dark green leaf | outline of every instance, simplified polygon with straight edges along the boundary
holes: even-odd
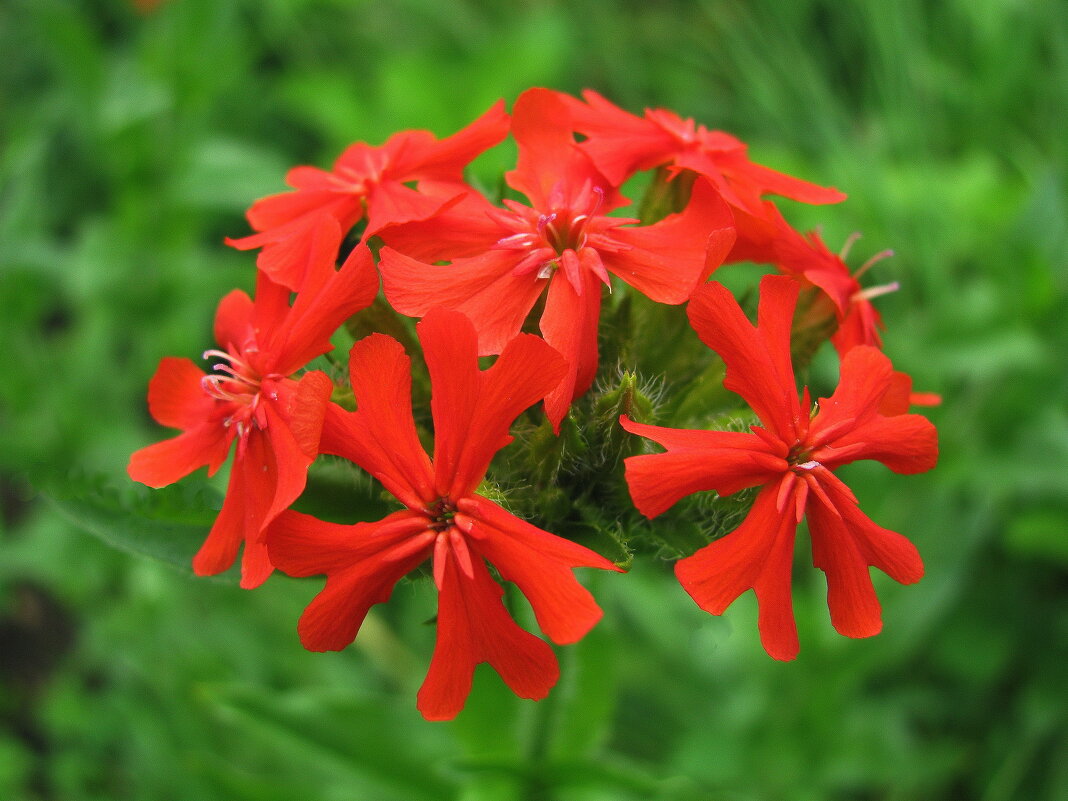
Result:
[[[205,482],[194,479],[156,490],[131,482],[123,486],[106,476],[72,473],[62,477],[51,477],[44,482],[45,494],[60,513],[75,525],[116,548],[162,561],[190,574],[192,558],[203,542],[221,506],[221,495]],[[228,580],[237,580],[236,569],[221,575]]]

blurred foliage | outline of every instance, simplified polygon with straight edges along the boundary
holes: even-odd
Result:
[[[146,12],[120,0],[8,0],[0,11],[0,415],[0,797],[17,801],[318,798],[611,801],[634,799],[1046,800],[1068,798],[1068,742],[1063,688],[1068,612],[1068,371],[1068,203],[1063,112],[1068,106],[1068,12],[1052,0],[854,2],[521,0],[514,3],[324,0],[169,0]],[[901,280],[902,291],[878,301],[889,323],[885,348],[922,390],[940,391],[941,466],[930,476],[902,477],[857,464],[848,477],[872,518],[913,538],[929,573],[916,588],[881,582],[886,631],[872,640],[848,641],[831,631],[819,574],[799,560],[795,597],[803,651],[795,664],[773,663],[758,646],[753,598],[743,598],[721,619],[699,612],[673,581],[668,564],[637,563],[629,576],[589,576],[606,618],[582,644],[562,649],[562,684],[541,705],[518,701],[484,668],[466,710],[452,725],[425,724],[413,708],[432,643],[433,594],[424,581],[403,585],[345,653],[311,655],[298,646],[294,623],[319,582],[276,579],[250,595],[224,582],[189,579],[165,564],[136,559],[80,532],[32,489],[76,476],[103,475],[118,509],[132,503],[149,519],[170,500],[136,501],[121,486],[129,452],[162,436],[145,412],[144,386],[162,355],[196,355],[209,343],[213,306],[227,289],[252,285],[252,257],[222,247],[222,237],[247,231],[241,212],[256,196],[279,190],[287,166],[328,163],[353,139],[377,143],[401,127],[426,127],[444,135],[532,84],[576,92],[589,85],[626,107],[666,106],[746,139],[756,160],[851,193],[843,207],[785,209],[798,225],[821,225],[832,248],[856,229],[866,234],[853,253],[898,252],[874,268],[874,282]],[[478,160],[475,174],[491,186],[510,157],[505,149]],[[636,325],[679,325],[669,312],[648,312]],[[646,372],[638,384],[657,387],[664,376]],[[817,359],[812,381],[833,379]]]

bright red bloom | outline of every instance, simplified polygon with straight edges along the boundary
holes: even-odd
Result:
[[[708,129],[665,109],[646,109],[644,117],[638,117],[623,110],[592,90],[582,92],[585,104],[573,98],[565,98],[572,109],[574,128],[589,138],[580,145],[607,178],[618,186],[634,172],[668,164],[676,170],[689,170],[706,177],[731,206],[759,216],[761,209],[761,197],[766,194],[775,194],[812,204],[837,203],[847,197],[837,189],[821,187],[752,162],[747,155],[747,146],[735,137],[721,131]]]
[[[830,251],[816,230],[802,235],[788,223],[773,203],[765,200],[763,213],[757,217],[742,213],[736,215],[739,236],[727,262],[748,261],[773,264],[782,272],[799,280],[804,288],[816,287],[822,296],[812,299],[798,324],[820,327],[823,320],[832,320],[833,330],[831,341],[841,357],[856,345],[882,346],[881,330],[883,326],[881,316],[870,301],[875,298],[898,289],[898,283],[863,288],[859,279],[876,262],[890,255],[892,251],[883,251],[867,261],[853,273],[844,261],[854,238],[848,241],[840,254]]]
[[[678,430],[620,420],[627,430],[650,438],[664,446],[668,452],[627,458],[626,476],[635,505],[649,518],[660,514],[686,495],[707,489],[726,496],[748,487],[761,487],[747,518],[737,529],[675,565],[679,581],[702,609],[720,615],[741,593],[754,588],[759,602],[759,627],[764,648],[776,659],[793,659],[799,651],[790,588],[796,527],[807,514],[814,565],[826,572],[831,620],[838,632],[855,638],[875,635],[881,628],[881,609],[868,574],[873,565],[903,584],[919,581],[924,570],[916,548],[900,534],[880,527],[861,512],[854,494],[832,471],[857,459],[876,459],[898,473],[917,473],[933,468],[938,456],[935,426],[919,415],[900,413],[885,417],[879,407],[895,380],[889,359],[874,347],[856,346],[843,358],[838,389],[811,414],[807,387],[799,401],[790,354],[791,323],[799,285],[788,277],[768,276],[762,279],[758,326],[751,325],[728,289],[714,282],[697,291],[688,307],[690,322],[704,343],[719,353],[727,367],[725,387],[745,398],[764,426],[751,426],[752,433]]]
[[[433,463],[422,449],[411,414],[410,363],[399,342],[378,333],[354,344],[349,368],[358,411],[349,413],[331,405],[320,449],[350,459],[373,475],[407,507],[377,522],[346,525],[327,523],[293,511],[283,513],[269,528],[267,539],[272,561],[291,576],[327,574],[326,586],[302,614],[297,631],[308,650],[341,650],[354,639],[370,606],[388,599],[396,581],[430,557],[439,594],[437,641],[429,672],[418,696],[418,708],[427,719],[451,719],[463,708],[477,663],[489,662],[518,696],[535,699],[544,698],[559,676],[556,659],[549,644],[518,627],[501,604],[502,588],[491,578],[485,562],[490,562],[504,579],[515,583],[530,602],[542,631],[557,644],[580,640],[601,616],[601,610],[570,571],[579,566],[616,570],[615,565],[590,550],[524,522],[475,492],[495,452],[510,442],[509,427],[516,416],[553,389],[565,372],[562,358],[539,338],[525,334],[511,340],[490,370],[479,371],[475,329],[461,314],[436,308],[417,326],[431,379],[435,446]]]
[[[324,373],[312,370],[297,380],[289,377],[313,358],[332,349],[330,337],[345,318],[370,304],[377,292],[378,281],[370,253],[364,246],[356,249],[338,272],[331,269],[337,225],[327,219],[311,242],[319,280],[305,287],[290,307],[290,291],[259,274],[255,302],[238,289],[221,300],[215,320],[215,339],[222,349],[205,351],[205,358],[217,359],[214,375],[206,375],[190,359],[164,358],[150,383],[148,398],[151,415],[161,424],[183,430],[180,435],[134,452],[127,467],[130,478],[156,488],[170,484],[206,465],[211,476],[228,456],[232,442],[237,443],[225,501],[208,537],[192,562],[197,575],[212,575],[229,568],[244,542],[241,587],[252,588],[264,582],[273,569],[262,541],[262,529],[300,495],[305,485],[308,466],[318,454],[320,433],[333,384]]]
[[[574,142],[570,114],[559,93],[533,88],[518,98],[513,113],[513,133],[519,145],[518,168],[507,175],[509,185],[529,197],[531,207],[505,199],[506,212],[471,194],[437,220],[409,227],[400,241],[385,232],[386,241],[399,247],[417,240],[435,241],[434,233],[446,227],[471,234],[467,245],[454,236],[442,238],[442,250],[434,254],[422,246],[418,254],[425,259],[453,258],[451,266],[437,266],[384,247],[380,265],[386,297],[399,312],[419,317],[435,306],[457,309],[469,317],[478,329],[480,354],[498,353],[517,332],[541,295],[547,293],[540,324],[545,340],[564,356],[568,369],[564,379],[545,401],[547,416],[557,428],[573,399],[585,392],[593,381],[598,361],[597,340],[602,284],[609,285],[612,273],[655,301],[680,304],[722,261],[734,240],[733,221],[728,208],[709,185],[698,181],[687,209],[648,226],[630,227],[636,220],[606,215],[625,201]]]
[[[225,242],[241,250],[263,247],[256,264],[276,282],[298,291],[305,279],[302,256],[308,249],[318,221],[325,216],[335,219],[342,235],[367,214],[366,240],[387,225],[428,218],[470,190],[463,182],[463,169],[472,159],[507,136],[509,119],[500,100],[472,124],[439,142],[428,130],[403,131],[392,136],[382,146],[373,147],[361,142],[349,146],[335,162],[332,172],[305,165],[290,169],[285,182],[296,190],[261,198],[247,212],[248,221],[257,234]],[[428,182],[438,188],[432,196],[406,186],[415,181]]]

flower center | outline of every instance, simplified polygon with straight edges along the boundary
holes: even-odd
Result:
[[[496,249],[527,251],[527,256],[521,260],[513,271],[516,276],[536,271],[539,279],[549,278],[567,252],[576,253],[587,246],[590,233],[589,225],[604,202],[605,191],[587,181],[579,191],[568,196],[564,187],[558,184],[550,194],[547,205],[552,210],[545,212],[511,203],[509,207],[520,219],[501,219],[516,232],[497,241]],[[618,225],[631,221],[619,218]]]
[[[267,417],[261,406],[262,392],[262,381],[266,378],[282,378],[274,374],[262,377],[243,357],[216,348],[203,352],[204,359],[216,358],[220,360],[212,368],[218,375],[206,375],[201,378],[201,386],[207,394],[214,398],[234,405],[232,413],[224,419],[224,426],[235,426],[239,437],[244,437],[251,425],[261,430],[267,428]],[[270,394],[271,399],[277,399],[277,394]]]
[[[659,109],[648,109],[646,113],[646,118],[655,123],[671,135],[684,146],[692,145],[698,142],[705,126],[698,127],[692,118],[683,119],[670,112]]]
[[[334,174],[336,181],[344,192],[360,195],[368,194],[372,186],[380,181],[383,172],[387,165],[386,155],[369,148],[356,158],[348,163],[338,166]]]
[[[562,255],[565,250],[579,250],[586,245],[587,237],[586,226],[605,195],[598,186],[595,202],[585,211],[576,212],[570,209],[558,210],[539,216],[536,227],[537,232],[545,243],[554,250],[557,256]]]
[[[444,532],[453,526],[453,520],[457,512],[456,508],[450,499],[443,497],[424,509],[429,519],[428,528],[438,532]]]
[[[792,471],[800,475],[813,469],[820,466],[820,462],[812,459],[813,449],[809,443],[798,441],[790,450],[786,458],[786,460],[790,466]]]

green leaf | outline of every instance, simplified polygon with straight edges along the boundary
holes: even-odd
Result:
[[[379,520],[399,508],[399,504],[380,484],[350,462],[339,457],[319,457],[310,467],[304,491],[291,508],[326,521],[344,524]]]
[[[280,758],[318,766],[335,775],[343,774],[367,794],[357,794],[363,798],[437,801],[454,796],[452,784],[430,767],[444,759],[446,742],[438,728],[420,724],[414,708],[403,708],[380,699],[358,697],[351,690],[309,689],[286,693],[264,693],[262,687],[230,685],[204,686],[203,691],[213,710],[225,721],[277,748]]]
[[[555,700],[556,717],[553,728],[551,754],[555,761],[566,762],[597,753],[606,741],[611,728],[617,695],[616,650],[618,635],[599,624],[578,643],[563,649],[561,679],[553,691],[557,696]],[[589,578],[600,580],[599,576]]]
[[[119,486],[108,476],[71,473],[62,477],[54,476],[46,479],[41,487],[55,508],[74,525],[96,536],[113,547],[164,562],[192,576],[191,561],[207,535],[221,506],[221,495],[203,480],[188,479],[178,484],[154,490],[133,482]],[[220,575],[224,580],[237,581],[238,572],[234,569]]]

